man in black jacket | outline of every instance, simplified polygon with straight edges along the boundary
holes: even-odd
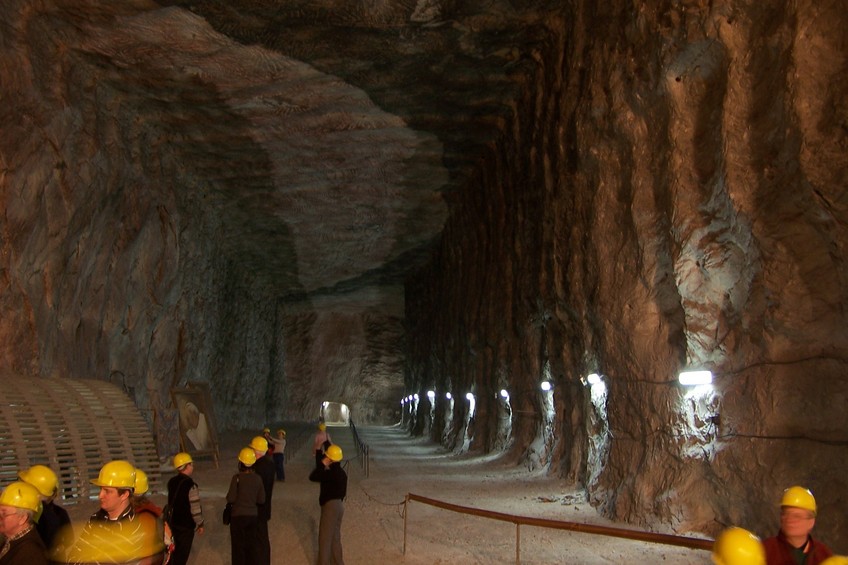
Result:
[[[319,503],[321,507],[321,512],[319,532],[318,565],[344,565],[341,541],[341,525],[344,512],[343,500],[346,496],[347,482],[347,474],[342,468],[340,463],[343,457],[342,449],[336,445],[331,445],[326,449],[321,467],[314,469],[309,476],[309,480],[320,483]]]
[[[187,453],[177,453],[173,461],[177,474],[168,481],[168,501],[170,517],[168,522],[171,529],[175,547],[168,565],[186,565],[192,546],[195,532],[202,535],[204,531],[204,524],[198,486],[191,477],[194,468],[191,456]]]
[[[58,533],[63,529],[68,537],[72,538],[71,522],[68,512],[55,502],[59,491],[58,488],[59,484],[57,475],[48,467],[44,465],[36,465],[21,471],[17,474],[21,480],[35,487],[40,492],[43,510],[36,527],[39,534],[48,550],[53,548]]]
[[[268,454],[268,445],[267,440],[260,436],[255,436],[251,442],[250,447],[254,450],[256,457],[256,462],[253,466],[253,470],[262,480],[265,491],[265,504],[259,505],[258,514],[257,532],[259,565],[271,565],[271,552],[268,525],[271,515],[271,507],[272,495],[275,482],[275,467],[272,456]]]

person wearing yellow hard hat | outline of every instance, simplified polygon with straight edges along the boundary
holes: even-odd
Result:
[[[20,480],[34,486],[39,492],[42,504],[42,512],[37,522],[36,528],[44,543],[48,549],[53,547],[56,536],[62,528],[72,528],[69,513],[55,502],[59,491],[58,487],[59,483],[57,475],[47,466],[38,464],[17,473]]]
[[[267,453],[272,459],[276,448],[276,445],[272,436],[270,428],[265,427],[263,430],[262,436],[266,441],[268,446]]]
[[[326,425],[324,422],[320,422],[313,443],[313,449],[315,456],[316,468],[320,468],[322,466],[322,462],[324,458],[324,453],[327,447],[332,444],[332,439],[326,429]]]
[[[173,459],[173,465],[177,472],[168,482],[168,521],[174,541],[174,549],[168,565],[186,565],[191,551],[195,534],[202,535],[204,531],[204,520],[198,486],[192,477],[194,470],[194,462],[190,455],[184,451],[175,455]]]
[[[47,565],[46,548],[35,527],[34,518],[41,510],[41,500],[39,491],[32,485],[22,481],[17,481],[9,484],[0,494],[0,533],[6,538],[0,549],[0,564],[7,565]]]
[[[780,504],[780,528],[777,535],[766,539],[764,543],[767,565],[791,565],[799,563],[806,565],[819,565],[827,558],[833,554],[829,547],[812,537],[811,532],[815,524],[817,513],[817,506],[813,494],[806,488],[799,486],[792,486],[784,491]]]
[[[258,533],[259,513],[259,508],[265,501],[265,489],[261,478],[255,474],[253,468],[257,460],[255,451],[249,447],[245,447],[238,453],[238,473],[233,476],[226,496],[227,503],[230,508],[231,560],[232,565],[252,565],[260,562]]]
[[[276,432],[277,437],[270,440],[274,444],[273,459],[275,465],[276,475],[276,480],[279,482],[285,482],[285,460],[286,432],[282,429],[278,429]]]
[[[134,491],[136,479],[136,468],[130,463],[123,460],[116,460],[105,464],[101,468],[97,479],[90,480],[91,484],[99,487],[98,498],[100,502],[100,509],[91,516],[90,520],[111,521],[117,521],[134,517],[134,511],[132,505],[132,496]]]
[[[163,509],[157,505],[147,496],[149,491],[149,480],[147,475],[143,470],[136,468],[136,479],[133,497],[133,504],[134,510],[137,516],[145,514],[151,517],[157,530],[157,539],[161,541],[161,545],[165,552],[169,554],[173,552],[174,546],[172,533],[168,524],[163,520],[159,521],[163,514]]]
[[[340,463],[343,458],[342,449],[337,445],[330,445],[324,454],[321,467],[315,469],[310,473],[309,480],[320,483],[319,503],[321,510],[319,529],[318,565],[343,564],[343,553],[341,541],[341,525],[344,513],[344,500],[347,488],[347,475]]]
[[[100,502],[100,509],[90,516],[80,535],[66,553],[57,551],[51,554],[51,562],[60,563],[119,563],[136,562],[142,559],[161,561],[163,547],[161,539],[158,535],[155,520],[149,518],[141,518],[136,515],[132,502],[137,476],[135,467],[127,461],[115,460],[103,465],[97,478],[89,481],[100,489],[98,497]]]
[[[255,436],[248,447],[253,450],[256,457],[256,462],[252,467],[255,473],[261,478],[265,493],[265,502],[258,509],[257,530],[258,534],[258,565],[270,565],[271,559],[271,550],[268,523],[271,517],[271,506],[275,477],[275,470],[273,460],[268,454],[268,442],[263,436]]]
[[[712,560],[715,565],[766,565],[765,551],[759,537],[742,528],[736,527],[730,527],[721,532],[714,542],[712,553]]]

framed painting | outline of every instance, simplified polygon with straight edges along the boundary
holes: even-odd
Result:
[[[174,404],[177,410],[179,421],[180,442],[184,450],[193,455],[213,455],[217,462],[218,444],[210,392],[207,383],[188,383],[187,388],[174,388],[171,392]]]

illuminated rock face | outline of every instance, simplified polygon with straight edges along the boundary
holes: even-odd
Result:
[[[513,418],[510,457],[529,465],[548,462],[554,470],[588,485],[590,498],[605,514],[645,526],[714,533],[724,525],[743,524],[763,535],[774,535],[781,490],[795,483],[810,486],[820,499],[819,533],[844,550],[842,503],[848,491],[841,469],[847,464],[845,399],[846,295],[844,256],[848,156],[846,140],[846,80],[842,75],[845,15],[808,5],[783,13],[739,4],[661,14],[650,2],[636,9],[577,7],[549,42],[566,48],[539,61],[539,90],[550,95],[541,102],[533,91],[517,103],[518,113],[446,225],[444,238],[431,263],[407,288],[414,390],[451,390],[457,399],[470,390],[476,394],[473,451],[499,447],[500,388],[508,387]],[[463,402],[455,402],[451,429],[441,429],[447,401],[438,401],[433,427],[427,418],[410,418],[411,429],[446,439],[456,450],[468,445]],[[680,369],[712,368],[715,386],[704,391],[685,389],[675,382]],[[547,417],[540,382],[553,380],[556,416]],[[580,379],[601,372],[606,390],[595,395]]]
[[[357,422],[395,423],[401,395],[437,390],[435,410],[404,421],[455,449],[505,450],[508,458],[583,482],[603,513],[644,526],[713,533],[724,524],[741,524],[768,535],[776,524],[775,502],[783,488],[797,482],[813,489],[820,501],[819,533],[836,546],[844,529],[846,400],[846,124],[845,15],[838,4],[805,2],[778,10],[764,5],[559,2],[527,8],[489,2],[486,15],[460,2],[205,2],[102,2],[10,0],[0,12],[0,125],[0,370],[5,375],[109,379],[128,388],[153,421],[168,419],[171,388],[192,380],[210,382],[219,428],[257,427],[281,418],[315,419],[324,400],[344,402]],[[685,367],[708,367],[715,373],[714,387],[701,394],[679,388],[675,375]],[[593,371],[602,374],[605,391],[585,386],[580,379]],[[473,423],[466,427],[468,390],[477,395]],[[550,396],[539,391],[542,379],[554,383]],[[453,410],[442,393],[454,392]]]

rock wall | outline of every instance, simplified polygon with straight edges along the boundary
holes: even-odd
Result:
[[[515,415],[508,458],[527,461],[545,431],[540,381],[553,379],[556,442],[547,460],[552,471],[586,485],[593,503],[606,515],[645,527],[711,533],[735,523],[769,536],[777,529],[777,503],[783,488],[799,483],[813,489],[820,506],[818,534],[839,550],[846,551],[844,504],[848,489],[842,470],[848,462],[846,400],[846,171],[846,13],[835,5],[810,2],[781,4],[734,2],[571,3],[545,18],[535,79],[466,193],[455,204],[437,255],[406,287],[410,354],[407,389],[450,391],[459,399],[469,390],[476,394],[478,415],[471,450],[489,450],[498,389],[509,388]],[[716,376],[712,389],[694,392],[677,384],[678,371],[688,368],[710,368]],[[601,373],[607,393],[595,399],[583,380],[591,372]],[[454,425],[462,425],[461,407],[455,405]],[[435,430],[434,439],[456,435]]]
[[[504,451],[506,460],[541,466],[586,486],[595,505],[611,517],[654,528],[713,533],[734,522],[768,535],[776,523],[775,502],[783,488],[796,482],[813,488],[821,505],[819,533],[845,553],[843,507],[848,487],[838,471],[846,464],[845,363],[846,17],[837,3],[649,2],[425,3],[377,2],[342,11],[343,3],[202,2],[9,0],[0,13],[0,313],[0,375],[112,380],[130,392],[158,432],[160,455],[176,447],[170,389],[192,381],[209,382],[220,428],[257,427],[281,418],[313,419],[324,400],[347,403],[356,422],[396,422],[400,395],[436,389],[436,407],[409,425],[459,451]],[[675,382],[682,368],[711,368],[714,388],[691,392]],[[426,258],[426,265],[407,278],[405,311],[398,282]],[[511,426],[503,426],[502,388],[508,389]],[[590,372],[603,374],[603,386],[585,386]],[[477,395],[474,418],[463,395],[469,390]],[[553,393],[540,392],[542,380],[553,382]],[[428,245],[442,229],[434,254]]]
[[[444,203],[428,191],[445,177],[441,164],[429,164],[441,149],[430,134],[405,128],[399,118],[382,111],[355,87],[274,52],[238,44],[189,11],[142,0],[107,6],[97,2],[15,0],[3,6],[0,75],[3,79],[0,197],[0,247],[2,251],[0,372],[7,375],[110,379],[131,393],[158,434],[161,453],[172,452],[178,443],[170,389],[195,381],[210,383],[219,429],[258,427],[283,417],[313,419],[325,394],[354,408],[355,421],[393,423],[402,382],[402,285],[398,274],[421,253],[419,231],[428,242],[441,224]],[[323,295],[355,296],[325,305]],[[319,322],[315,329],[303,325],[304,312]],[[323,330],[343,341],[329,345]],[[300,330],[313,342],[301,346]]]
[[[250,286],[236,266],[222,257],[222,218],[202,202],[209,198],[208,188],[180,158],[179,151],[192,143],[204,143],[187,132],[181,143],[162,121],[157,105],[117,78],[113,67],[98,64],[92,36],[109,28],[110,16],[100,20],[57,8],[28,9],[25,3],[10,3],[4,11],[4,47],[0,61],[5,93],[0,117],[4,131],[0,145],[4,173],[0,185],[3,272],[0,308],[4,313],[1,368],[4,375],[109,379],[130,391],[150,422],[170,420],[170,388],[195,380],[214,382],[217,374],[227,374],[219,359],[230,336],[221,322],[242,287]],[[261,305],[241,300],[238,314],[247,318],[262,317]],[[176,437],[173,429],[159,429],[164,454],[174,449]],[[218,415],[229,415],[222,402]],[[257,373],[249,362],[242,370]],[[244,339],[234,342],[247,349]],[[98,40],[108,42],[105,31]]]

